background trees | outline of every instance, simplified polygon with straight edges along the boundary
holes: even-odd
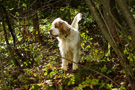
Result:
[[[135,44],[134,40],[135,36],[135,22],[134,18],[135,10],[135,4],[134,0],[98,0],[94,1],[90,0],[52,0],[31,0],[27,1],[17,0],[0,0],[0,46],[1,44],[0,51],[0,63],[1,71],[0,88],[5,89],[32,89],[37,90],[38,88],[43,89],[51,89],[49,88],[58,89],[90,89],[104,89],[120,88],[121,90],[125,88],[135,90],[135,70],[134,72],[135,64]],[[57,40],[49,36],[47,32],[50,27],[51,23],[56,17],[60,17],[70,23],[74,17],[80,11],[83,15],[83,19],[80,23],[80,29],[81,35],[83,39],[81,46],[81,65],[87,66],[87,68],[83,68],[80,66],[79,70],[73,75],[69,72],[65,74],[59,69],[60,63],[61,62],[58,51],[57,46]],[[108,81],[110,76],[115,83]],[[93,71],[101,72],[105,75],[95,73]],[[104,76],[108,77],[107,81]]]
[[[104,11],[103,9],[104,16],[98,16],[98,13],[95,8],[93,8],[94,6],[92,1],[86,0],[87,3],[96,20],[97,24],[98,22],[98,26],[99,26],[102,33],[102,34],[110,44],[113,48],[113,49],[120,59],[121,61],[122,66],[123,66],[127,76],[128,77],[130,82],[132,85],[132,89],[134,90],[135,87],[134,86],[135,82],[134,84],[134,74],[132,66],[130,63],[130,61],[124,53],[125,49],[125,43],[121,42],[121,41],[125,41],[121,39],[123,38],[119,38],[119,34],[120,36],[122,34],[123,35],[126,33],[121,32],[121,34],[118,33],[120,32],[116,31],[119,29],[118,28],[115,24],[115,22],[113,21],[119,22],[115,20],[114,21],[111,19],[111,15],[113,17],[111,10],[112,6],[110,8],[110,4],[112,3],[108,2],[110,1],[106,2],[103,0],[100,2],[104,4],[103,5]],[[128,19],[125,20],[127,20],[127,24],[128,24],[131,30],[132,34],[133,35],[129,34],[127,35],[131,37],[133,38],[130,40],[134,41],[134,31],[132,27],[134,27],[134,19],[130,12],[129,13],[129,9],[127,9],[126,4],[124,1],[118,0],[117,1],[118,5],[121,9],[123,17]],[[132,46],[134,46],[134,42],[133,41]],[[119,30],[122,31],[120,30],[124,28],[122,28],[120,29]],[[127,45],[128,43],[128,42],[126,43]],[[114,5],[113,7],[115,8]],[[102,13],[101,15],[103,15]],[[116,18],[112,18],[114,19]]]

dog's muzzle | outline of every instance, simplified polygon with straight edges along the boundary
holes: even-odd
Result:
[[[49,31],[49,34],[53,36],[54,37],[58,37],[58,35],[53,35],[53,30],[51,28]]]

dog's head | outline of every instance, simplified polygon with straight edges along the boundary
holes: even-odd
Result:
[[[58,18],[54,20],[52,24],[52,27],[49,31],[50,35],[55,36],[53,37],[57,37],[68,36],[70,33],[70,27],[68,23],[59,18]]]

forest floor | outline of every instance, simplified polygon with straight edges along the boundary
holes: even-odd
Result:
[[[61,69],[61,59],[58,47],[57,46],[58,43],[56,39],[46,39],[45,43],[44,44],[36,43],[33,45],[39,49],[36,51],[36,62],[33,66],[32,68],[24,68],[23,71],[25,72],[18,72],[18,67],[11,65],[6,66],[4,61],[3,64],[6,68],[6,72],[5,76],[7,79],[8,87],[12,90],[119,90],[117,89],[123,90],[127,88],[128,84],[125,79],[126,77],[123,71],[118,58],[104,58],[100,60],[100,59],[93,57],[92,59],[88,57],[91,57],[90,53],[86,52],[82,49],[81,50],[81,59],[79,64],[79,68],[75,73],[72,69],[72,65],[70,63],[69,67],[69,71],[65,72]]]

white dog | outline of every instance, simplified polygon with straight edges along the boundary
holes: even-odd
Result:
[[[79,61],[79,51],[81,42],[81,38],[80,34],[78,30],[78,22],[82,19],[81,14],[82,13],[80,13],[76,15],[71,25],[70,25],[65,21],[59,18],[57,18],[53,21],[52,26],[52,27],[49,31],[50,35],[57,37],[57,38],[59,42],[59,48],[62,58],[62,69],[66,71],[68,70],[68,60],[66,59],[74,60],[72,61],[76,63],[73,63],[73,70],[77,70],[78,68],[78,64],[77,64]]]

